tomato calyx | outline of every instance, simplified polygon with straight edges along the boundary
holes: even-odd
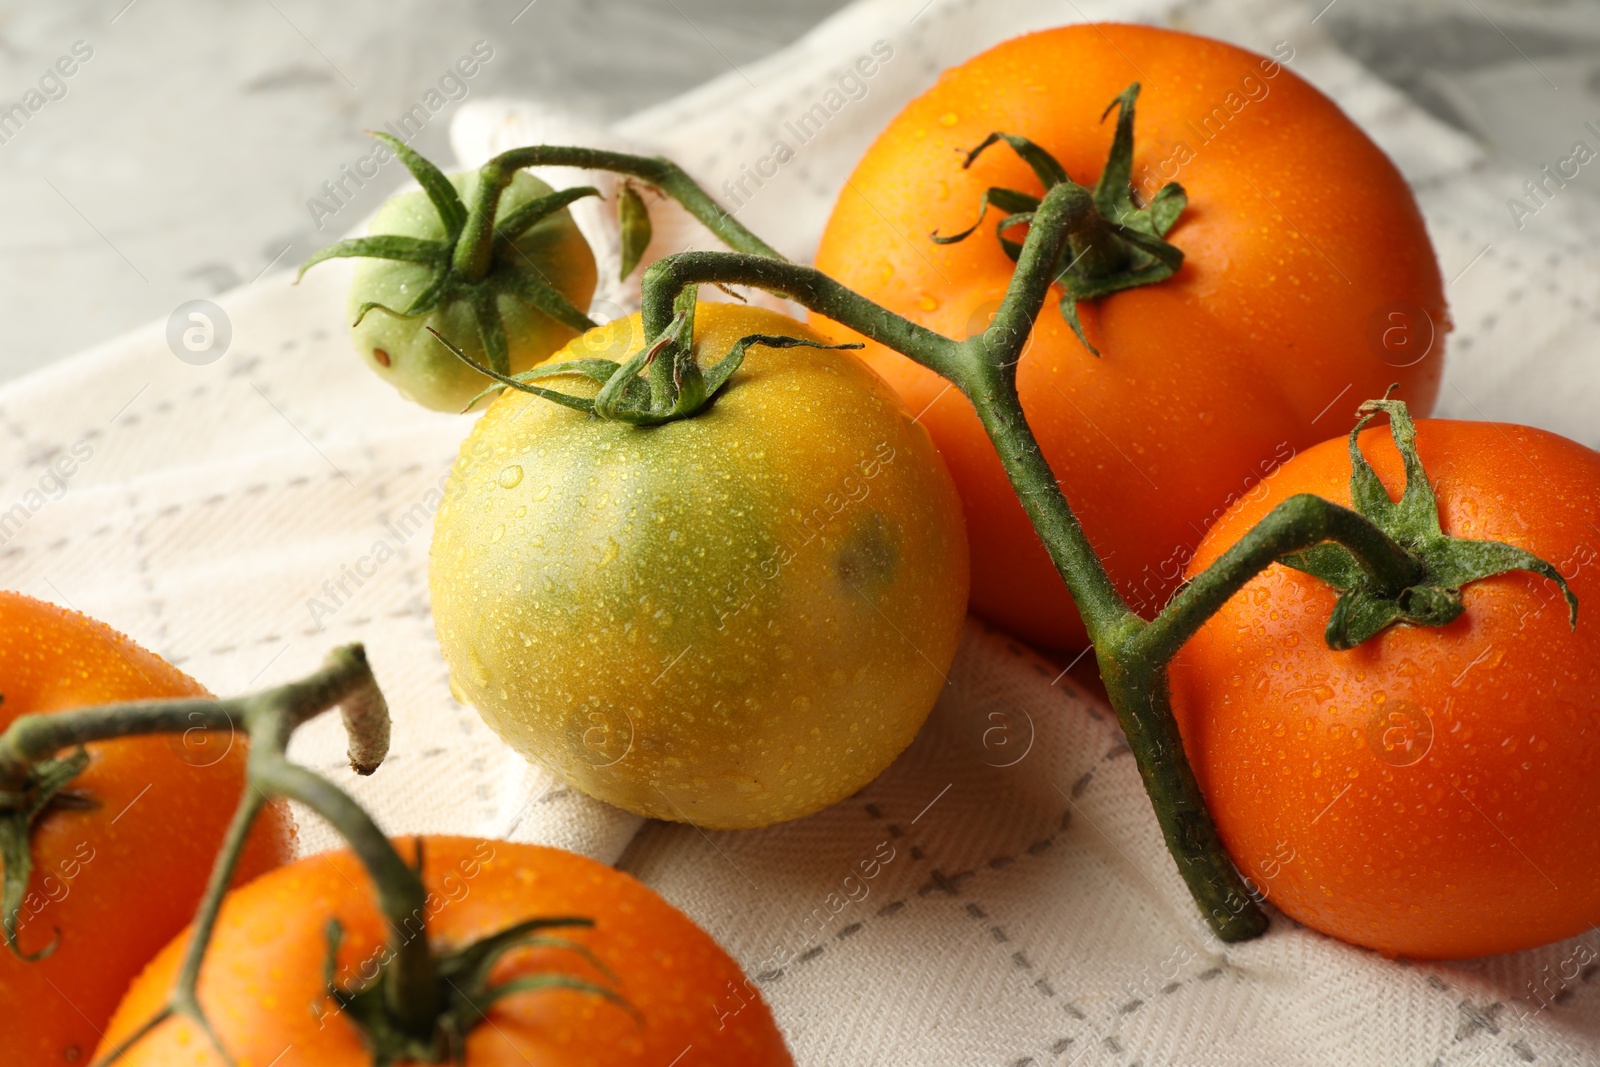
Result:
[[[1502,542],[1456,538],[1442,532],[1436,496],[1417,453],[1415,425],[1403,400],[1367,400],[1359,410],[1362,416],[1349,435],[1353,508],[1395,541],[1419,563],[1420,578],[1400,588],[1382,587],[1347,548],[1331,541],[1279,558],[1279,562],[1323,580],[1340,594],[1326,628],[1328,647],[1341,651],[1354,648],[1393,624],[1444,627],[1465,611],[1461,588],[1474,581],[1515,570],[1531,571],[1557,584],[1568,603],[1570,624],[1576,628],[1578,600],[1556,567],[1525,550]],[[1360,431],[1380,412],[1388,414],[1392,439],[1403,460],[1407,480],[1401,498],[1393,501],[1357,445]]]
[[[1062,289],[1058,310],[1083,345],[1095,356],[1100,354],[1085,336],[1077,311],[1077,303],[1141,286],[1158,283],[1172,277],[1183,264],[1183,251],[1163,239],[1188,205],[1185,189],[1176,182],[1163,185],[1147,203],[1137,203],[1131,182],[1135,105],[1141,87],[1136,81],[1116,97],[1102,114],[1102,122],[1114,107],[1120,112],[1107,162],[1090,196],[1095,209],[1076,222],[1057,258],[1054,280]],[[1017,262],[1024,243],[1007,236],[1008,231],[1032,223],[1042,199],[1015,189],[991,186],[981,197],[979,219],[965,231],[950,236],[930,235],[936,244],[952,244],[966,239],[980,227],[991,206],[1007,212],[995,226],[995,235],[1008,257]],[[967,170],[990,146],[1003,142],[1027,163],[1047,191],[1060,184],[1074,184],[1059,161],[1045,149],[1023,137],[996,130],[968,153],[962,165]]]
[[[784,335],[753,334],[742,337],[723,357],[702,370],[692,344],[698,287],[688,286],[677,296],[673,318],[665,330],[623,363],[599,358],[549,362],[512,376],[478,364],[430,326],[429,332],[461,361],[499,382],[472,399],[469,408],[490,394],[509,387],[602,419],[652,427],[695,416],[707,410],[743,361],[748,348],[755,345],[776,348],[860,349],[861,343],[830,344]],[[530,384],[536,380],[577,375],[596,381],[601,387],[592,399]],[[640,375],[648,369],[648,380]]]
[[[498,983],[490,983],[490,972],[505,955],[522,948],[548,948],[576,954],[613,984],[619,980],[586,946],[565,938],[547,936],[543,931],[562,928],[592,928],[593,921],[582,917],[531,918],[455,950],[435,955],[440,1008],[429,1032],[417,1034],[391,1011],[390,968],[382,968],[372,981],[342,987],[337,978],[337,956],[344,932],[337,920],[330,920],[326,929],[328,952],[324,973],[328,996],[361,1031],[373,1055],[374,1067],[384,1067],[405,1062],[465,1064],[467,1035],[486,1020],[488,1011],[497,1001],[520,993],[563,988],[606,999],[632,1013],[632,1007],[611,988],[562,972],[527,973]],[[422,845],[417,840],[419,869]]]
[[[0,791],[0,862],[3,866],[3,876],[0,880],[0,923],[7,948],[20,959],[33,963],[52,954],[59,943],[59,929],[49,943],[34,953],[23,953],[18,942],[17,928],[32,870],[31,833],[40,818],[49,811],[69,808],[83,810],[95,806],[95,801],[86,792],[66,788],[89,764],[90,756],[81,746],[69,755],[44,761],[29,768],[24,786],[18,791]]]
[[[414,263],[430,268],[433,278],[405,308],[392,308],[374,300],[360,305],[353,327],[375,310],[400,318],[417,319],[445,306],[463,302],[471,308],[483,345],[493,367],[503,373],[509,371],[509,349],[497,297],[504,295],[519,300],[558,322],[581,333],[595,324],[555,287],[520,268],[514,242],[539,223],[584,197],[601,195],[598,189],[588,186],[565,189],[534,199],[496,219],[499,199],[511,175],[490,174],[488,165],[480,171],[480,198],[473,208],[488,215],[487,225],[468,225],[476,220],[449,179],[438,167],[389,134],[372,134],[388,146],[414,176],[436,210],[447,235],[442,241],[397,234],[381,234],[343,240],[315,253],[300,268],[299,277],[314,265],[333,258],[378,258]]]
[[[553,166],[616,172],[637,180],[676,200],[691,215],[733,248],[782,261],[783,257],[747,229],[703,191],[684,171],[669,160],[574,146],[541,145],[510,149],[479,167],[477,189],[468,206],[450,181],[434,164],[389,134],[373,132],[405,164],[433,205],[447,235],[441,242],[396,233],[343,240],[314,254],[300,268],[300,277],[312,266],[331,258],[376,258],[416,263],[432,269],[433,278],[403,310],[370,301],[359,307],[354,327],[375,309],[400,318],[420,318],[449,303],[464,302],[471,308],[491,368],[503,375],[510,373],[508,344],[496,297],[507,294],[580,333],[597,325],[557,289],[520,269],[514,242],[535,225],[579,199],[601,195],[597,187],[585,186],[562,190],[528,202],[498,218],[500,196],[520,169]],[[622,278],[634,271],[651,239],[650,215],[638,190],[631,181],[624,183],[617,199],[622,241]]]

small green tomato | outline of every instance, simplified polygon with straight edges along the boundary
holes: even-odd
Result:
[[[533,176],[489,163],[481,171],[447,176],[395,138],[376,133],[418,180],[421,188],[395,195],[375,214],[366,237],[345,240],[315,253],[300,271],[332,257],[362,258],[349,292],[348,308],[353,342],[362,359],[407,398],[435,410],[462,411],[493,382],[450,351],[429,330],[451,341],[472,363],[507,375],[529,370],[593,323],[579,309],[588,306],[597,281],[593,254],[567,210],[567,204],[598,192],[589,186],[556,192]]]
[[[491,382],[451,354],[427,332],[427,326],[440,331],[478,364],[493,365],[482,341],[471,304],[466,300],[451,301],[421,317],[402,317],[383,309],[404,309],[429,285],[434,272],[426,265],[395,260],[365,259],[358,264],[347,302],[351,331],[352,342],[364,361],[395,387],[403,397],[435,410],[459,412]],[[598,277],[592,252],[565,208],[541,220],[513,243],[503,268],[529,273],[551,284],[578,308],[588,307]],[[504,292],[494,295],[506,338],[511,373],[532,369],[578,333],[515,296]],[[371,234],[398,234],[432,240],[444,240],[445,232],[436,210],[421,189],[392,196],[374,217],[369,228]],[[525,172],[516,174],[502,195],[498,218],[552,191],[549,186]],[[449,176],[464,201],[470,203],[478,181],[476,172]],[[368,302],[384,305],[360,314]]]

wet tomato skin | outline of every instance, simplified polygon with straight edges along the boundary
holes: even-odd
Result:
[[[901,315],[954,338],[986,329],[1016,268],[994,237],[995,212],[964,242],[937,246],[929,235],[959,233],[976,221],[980,199],[991,186],[1042,192],[1028,166],[1000,145],[963,170],[964,155],[995,130],[1030,138],[1055,156],[1075,182],[1093,186],[1105,163],[1115,123],[1102,112],[1131,82],[1139,82],[1132,175],[1136,190],[1148,199],[1168,180],[1184,185],[1190,205],[1167,236],[1186,256],[1173,279],[1080,304],[1080,317],[1098,358],[1084,348],[1048,299],[1017,370],[1021,403],[1048,461],[1121,592],[1147,617],[1167,602],[1206,528],[1228,505],[1288,457],[1330,435],[1332,417],[1395,383],[1417,416],[1428,414],[1437,393],[1448,320],[1440,271],[1417,204],[1402,175],[1358,126],[1282,61],[1174,30],[1105,23],[1064,27],[1016,37],[948,71],[887,126],[843,187],[816,254],[818,268]],[[862,356],[898,390],[935,439],[961,492],[972,549],[972,611],[1012,633],[1048,648],[1086,645],[1081,622],[970,404],[938,376],[883,346],[869,344]],[[816,327],[838,341],[862,338],[814,315]]]
[[[459,947],[535,916],[586,916],[594,928],[562,930],[560,936],[584,946],[618,979],[614,982],[576,953],[548,948],[514,950],[492,971],[492,984],[538,972],[560,972],[615,989],[637,1014],[590,993],[556,988],[524,993],[498,1001],[466,1039],[465,1067],[558,1067],[663,1067],[692,1046],[695,1063],[715,1067],[792,1067],[793,1062],[766,1005],[735,963],[710,936],[674,907],[630,876],[579,855],[540,846],[432,835],[422,840],[430,942],[441,948]],[[236,1062],[284,1067],[369,1067],[373,1057],[359,1030],[338,1013],[324,989],[327,922],[335,917],[345,931],[335,973],[352,982],[382,956],[388,934],[369,877],[351,852],[310,856],[231,894],[224,904],[199,987],[200,1001]],[[161,1024],[118,1061],[128,1067],[218,1067],[225,1062],[187,1019]],[[170,943],[134,984],[107,1032],[101,1054],[124,1040],[159,1009],[170,989],[186,938]],[[396,843],[410,861],[415,841]]]
[[[126,986],[159,948],[192,918],[245,781],[246,739],[200,733],[187,736],[130,738],[88,745],[92,761],[72,784],[93,800],[90,808],[49,810],[36,824],[32,839],[33,868],[18,927],[22,951],[36,953],[59,936],[56,952],[29,963],[0,948],[0,1064],[83,1064]],[[55,712],[116,701],[209,695],[199,683],[104,623],[19,593],[0,591],[0,730],[23,714]],[[236,885],[290,860],[293,850],[293,824],[285,809],[267,809],[241,859]]]
[[[592,795],[647,816],[725,828],[757,826],[806,814],[859,790],[908,745],[944,685],[964,618],[967,586],[966,542],[955,490],[928,436],[884,383],[847,351],[755,347],[708,412],[649,430],[594,418],[521,393],[507,392],[490,407],[466,441],[435,525],[430,578],[437,633],[457,690],[510,745]],[[697,352],[707,365],[752,333],[816,338],[806,326],[769,310],[702,303],[696,319]],[[557,356],[624,359],[643,342],[637,315],[592,331]]]
[[[1453,536],[1504,541],[1527,549],[1558,568],[1581,601],[1577,630],[1569,629],[1566,603],[1553,583],[1524,571],[1502,574],[1465,587],[1465,614],[1443,628],[1392,627],[1350,652],[1328,650],[1322,635],[1336,595],[1302,572],[1276,565],[1249,583],[1182,651],[1172,666],[1173,699],[1188,750],[1225,842],[1238,864],[1286,914],[1316,929],[1387,954],[1423,958],[1459,958],[1528,948],[1582,932],[1600,919],[1600,839],[1593,834],[1600,804],[1600,627],[1594,615],[1600,603],[1600,455],[1562,437],[1524,426],[1424,419],[1418,423],[1419,454],[1438,494],[1443,529]],[[1349,505],[1350,462],[1343,437],[1303,452],[1219,521],[1202,544],[1190,573],[1205,567],[1280,500],[1307,491]],[[1386,425],[1363,430],[1361,448],[1396,499],[1405,477]]]

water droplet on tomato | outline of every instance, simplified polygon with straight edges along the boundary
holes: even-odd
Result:
[[[959,120],[958,115],[954,112],[948,112],[940,116],[939,121],[940,125],[948,128],[954,126]]]
[[[499,474],[498,481],[501,486],[508,489],[514,487],[519,484],[523,477],[523,468],[519,465],[513,464],[504,468]]]
[[[489,686],[489,674],[479,654],[475,648],[469,646],[466,659],[467,674],[472,683],[481,688]]]

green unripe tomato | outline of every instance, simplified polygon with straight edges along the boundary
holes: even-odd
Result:
[[[757,827],[807,814],[860,790],[908,746],[942,690],[961,632],[969,590],[965,527],[952,480],[926,432],[882,380],[846,351],[754,347],[709,410],[650,429],[598,418],[511,390],[491,404],[464,444],[435,525],[429,581],[437,634],[457,692],[513,748],[593,796],[646,816],[723,828]],[[705,366],[751,333],[817,339],[811,328],[769,310],[702,303],[695,317],[696,351]],[[555,357],[625,360],[644,343],[638,315],[591,330]],[[542,386],[592,395],[595,383],[577,376],[543,379]]]
[[[459,412],[492,381],[462,363],[426,331],[431,326],[481,365],[491,365],[470,305],[464,300],[453,300],[422,316],[407,319],[374,307],[350,330],[353,344],[363,360],[408,399],[434,410]],[[592,252],[565,208],[538,222],[516,241],[504,264],[549,283],[580,309],[588,307],[598,277]],[[349,320],[354,322],[362,306],[373,301],[398,311],[408,307],[434,278],[434,270],[423,264],[371,258],[359,260],[347,303]],[[574,337],[577,332],[511,295],[496,296],[506,334],[511,374],[533,368]],[[385,203],[368,226],[371,234],[396,234],[443,241],[447,235],[437,211],[421,189],[399,193]],[[495,218],[501,219],[525,203],[551,193],[550,186],[524,172],[518,172],[502,195]],[[479,180],[477,171],[449,176],[465,203],[470,204]]]

